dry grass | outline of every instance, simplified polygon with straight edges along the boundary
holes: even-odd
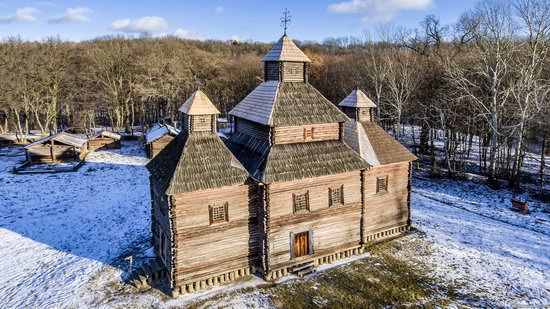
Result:
[[[313,278],[304,280],[298,280],[285,284],[279,285],[266,291],[271,294],[275,306],[283,308],[307,308],[311,307],[348,308],[380,307],[391,306],[445,306],[453,299],[455,294],[453,288],[434,285],[432,279],[425,275],[422,269],[417,269],[399,261],[387,253],[388,248],[399,245],[392,242],[379,245],[371,249],[372,256],[362,260],[324,272]]]

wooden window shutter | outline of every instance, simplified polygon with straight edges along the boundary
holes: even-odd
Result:
[[[341,198],[340,196],[341,204],[345,205],[343,204],[345,204],[344,197],[344,185],[342,185],[341,188],[340,192]]]
[[[314,253],[314,248],[313,243],[314,245],[313,236],[313,231],[311,228],[308,232],[308,253],[309,255],[313,255]]]
[[[225,219],[226,222],[229,222],[228,207],[228,203],[227,201],[224,205]]]
[[[290,253],[291,259],[294,259],[295,258],[294,243],[294,233],[290,232]]]
[[[212,224],[213,224],[213,208],[210,204],[208,207],[209,213],[209,223]]]
[[[314,139],[314,129],[316,128],[312,127],[311,130],[311,139]]]
[[[329,188],[328,191],[328,195],[329,207],[333,205],[332,200],[332,188]]]

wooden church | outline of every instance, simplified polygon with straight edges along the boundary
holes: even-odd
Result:
[[[291,273],[302,275],[313,272],[318,265],[361,253],[368,244],[407,232],[410,226],[409,205],[411,162],[416,158],[372,121],[372,109],[376,107],[361,91],[354,91],[340,103],[341,110],[307,82],[310,60],[285,34],[264,57],[264,81],[230,112],[235,124],[234,133],[225,144],[217,135],[216,120],[219,111],[201,90],[196,92],[179,108],[183,115],[183,130],[147,166],[151,174],[152,222],[154,247],[167,272],[173,296],[198,290],[254,273],[260,274],[267,280],[273,280]]]

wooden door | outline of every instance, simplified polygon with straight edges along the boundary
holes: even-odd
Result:
[[[307,232],[302,232],[304,233],[299,233],[294,235],[294,257],[296,258],[302,256],[304,256],[309,254],[309,233]]]

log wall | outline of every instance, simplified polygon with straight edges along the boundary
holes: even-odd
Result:
[[[149,158],[154,158],[168,143],[174,139],[174,137],[168,134],[165,136],[154,141],[148,145],[149,152]]]
[[[150,176],[152,209],[152,240],[155,251],[168,272],[168,278],[172,277],[171,269],[172,259],[172,236],[170,216],[169,197],[158,189],[158,183]],[[164,245],[161,247],[161,238]]]
[[[258,263],[257,224],[257,195],[256,186],[242,185],[215,189],[203,190],[171,196],[176,251],[174,259],[174,271],[175,285],[180,286],[232,270],[251,267],[255,267]],[[209,205],[222,205],[228,202],[228,222],[210,223]]]
[[[87,147],[83,147],[77,150],[74,146],[60,145],[53,145],[49,144],[39,144],[32,147],[26,150],[27,154],[27,159],[34,163],[51,163],[61,161],[61,162],[65,161],[82,160],[87,151]]]
[[[236,118],[236,131],[254,137],[264,140],[268,141],[270,135],[269,131],[269,127],[253,122],[240,118]]]
[[[282,70],[283,81],[296,81],[301,82],[305,81],[305,64],[302,62],[284,62],[283,61],[282,66],[283,72]]]
[[[281,183],[276,183],[269,185],[269,234],[268,238],[269,246],[269,265],[271,269],[294,263],[298,260],[329,253],[360,245],[361,191],[360,171],[297,181]],[[293,260],[291,254],[291,235],[306,231],[311,231],[312,255],[303,257]],[[309,190],[309,211],[294,213],[293,204],[293,194],[301,194]],[[336,188],[344,186],[344,205],[337,205],[329,206],[329,188]]]
[[[215,125],[216,124],[215,119],[213,115],[193,115],[195,116],[190,116],[191,120],[191,131],[214,131],[216,130]]]
[[[106,137],[95,137],[97,138],[90,139],[88,143],[90,151],[94,151],[98,149],[116,149],[121,147],[120,141],[112,138]]]
[[[340,135],[339,123],[329,123],[325,124],[305,125],[300,126],[274,127],[273,132],[274,144],[281,144],[298,143],[331,140],[338,140]],[[310,134],[306,134],[306,130],[310,130]]]
[[[365,225],[364,229],[365,237],[391,228],[408,225],[409,213],[409,170],[410,166],[409,162],[374,167],[365,172],[365,181],[364,185],[365,195],[364,221]],[[387,185],[387,191],[377,193],[377,177],[387,177],[388,180]]]
[[[280,63],[278,62],[266,62],[264,67],[265,73],[264,71],[266,81],[270,81],[275,80],[275,81],[279,80],[280,74]]]

